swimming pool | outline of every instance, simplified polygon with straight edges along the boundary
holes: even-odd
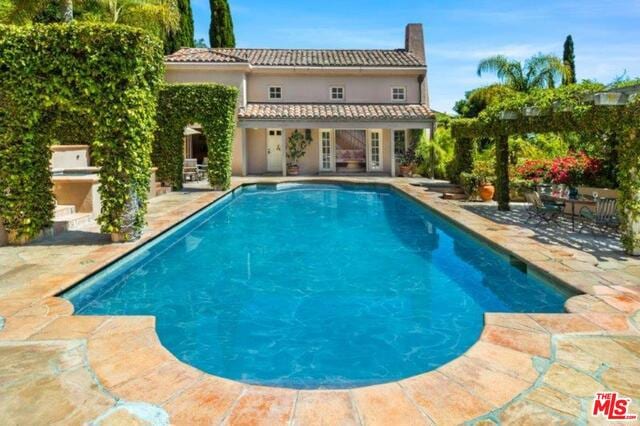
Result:
[[[431,370],[462,354],[477,340],[482,329],[484,312],[561,312],[569,293],[515,266],[508,259],[426,208],[388,187],[308,184],[245,185],[183,223],[62,295],[74,304],[77,314],[156,315],[158,334],[163,345],[183,361],[212,374],[249,383],[300,388],[342,388],[393,381]]]

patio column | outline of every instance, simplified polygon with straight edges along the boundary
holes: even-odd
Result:
[[[281,154],[282,156],[282,176],[287,176],[287,145],[286,130],[284,127],[282,130],[282,140],[281,144],[282,150]]]
[[[395,151],[395,138],[394,131],[390,129],[390,135],[391,147],[390,156],[391,160],[390,169],[391,177],[395,177],[396,176],[395,169],[396,160]],[[406,139],[404,143],[407,143]]]
[[[510,211],[509,201],[510,203],[509,188],[509,150],[508,135],[501,135],[496,140],[496,189],[498,205],[498,210],[503,211]]]

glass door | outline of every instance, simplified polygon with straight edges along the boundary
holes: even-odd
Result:
[[[368,157],[368,171],[381,171],[383,166],[382,143],[382,130],[369,130]]]
[[[320,171],[327,172],[335,171],[335,152],[334,139],[331,130],[327,129],[322,129],[319,131],[320,135],[320,166],[319,164]]]

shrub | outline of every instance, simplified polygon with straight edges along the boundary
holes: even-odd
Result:
[[[25,240],[35,236],[52,222],[54,203],[49,166],[51,141],[70,140],[65,134],[83,138],[74,142],[90,143],[94,164],[100,167],[100,190],[102,210],[98,220],[104,233],[126,233],[131,238],[135,237],[144,224],[150,165],[150,153],[154,127],[157,90],[163,74],[163,57],[159,41],[143,32],[128,27],[106,24],[81,24],[74,23],[22,27],[0,26],[0,145],[0,218],[14,240]]]
[[[516,168],[515,178],[517,178],[534,181],[538,183],[551,181],[550,169],[553,161],[541,159],[528,159],[530,160],[525,160],[523,164]]]
[[[182,187],[184,157],[183,152],[183,132],[186,125],[197,123],[201,124],[207,140],[208,156],[208,176],[210,184],[215,188],[226,189],[230,186],[232,146],[235,128],[235,112],[238,94],[237,88],[214,84],[173,84],[164,86],[160,92],[158,104],[157,130],[152,155],[154,165],[158,167],[157,176],[161,181],[169,183],[177,190]]]
[[[584,184],[591,184],[595,183],[602,168],[601,160],[590,157],[583,153],[579,153],[564,157],[556,158],[552,163],[549,172],[552,182],[556,184],[565,184],[573,186]]]
[[[450,129],[443,126],[437,130],[434,137],[430,139],[426,137],[426,133],[422,132],[421,136],[416,146],[415,155],[417,161],[418,171],[420,175],[444,179],[449,178],[449,164],[453,161],[454,140],[451,136]]]

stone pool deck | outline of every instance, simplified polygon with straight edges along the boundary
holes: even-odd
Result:
[[[206,374],[177,360],[159,343],[153,317],[73,316],[73,306],[55,295],[224,195],[195,186],[151,200],[147,228],[142,241],[115,245],[91,227],[20,247],[0,247],[0,425],[77,424],[119,425],[138,424],[256,424],[335,425],[364,424],[379,425],[430,424],[612,424],[589,415],[594,393],[610,389],[633,399],[630,411],[640,415],[640,260],[614,251],[593,253],[539,239],[535,230],[493,221],[472,212],[462,204],[443,200],[413,180],[382,178],[322,178],[326,180],[388,183],[528,264],[530,269],[546,274],[585,293],[566,301],[567,314],[486,314],[484,331],[479,341],[462,356],[436,370],[394,383],[339,391],[303,391],[247,385]],[[282,182],[283,178],[234,178],[233,186],[251,182]]]

